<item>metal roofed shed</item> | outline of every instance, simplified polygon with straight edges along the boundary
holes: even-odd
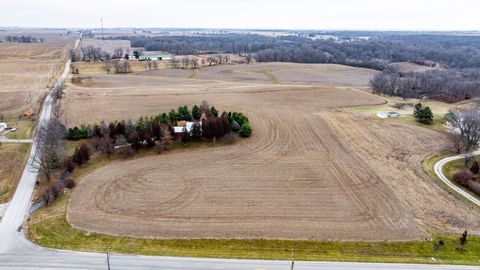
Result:
[[[141,61],[148,60],[171,60],[172,58],[172,56],[170,55],[166,55],[167,54],[163,55],[140,55],[138,59]]]
[[[396,112],[377,112],[377,117],[380,118],[384,119],[387,118],[396,118],[400,117],[400,113]]]

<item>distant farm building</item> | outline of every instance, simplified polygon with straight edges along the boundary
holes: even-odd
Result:
[[[0,123],[0,133],[1,133],[7,128],[7,124],[5,123]]]
[[[142,61],[151,60],[171,60],[171,55],[140,55],[138,60]]]
[[[377,112],[377,117],[382,118],[396,118],[400,117],[400,113],[396,112]]]

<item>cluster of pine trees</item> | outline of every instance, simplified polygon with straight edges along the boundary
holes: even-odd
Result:
[[[220,116],[217,109],[206,102],[202,102],[199,106],[194,105],[191,110],[185,105],[178,108],[167,113],[163,113],[149,117],[141,117],[135,122],[129,120],[116,121],[108,124],[103,121],[94,125],[86,125],[76,126],[67,130],[66,139],[71,140],[76,140],[92,138],[95,140],[94,146],[98,149],[106,142],[103,141],[107,139],[115,144],[118,140],[131,143],[133,148],[141,148],[142,145],[149,146],[154,146],[156,141],[161,140],[169,132],[171,137],[175,136],[173,127],[180,121],[193,121],[192,131],[184,133],[181,138],[183,142],[194,140],[206,139],[207,140],[218,139],[233,131],[238,133],[241,137],[249,137],[252,132],[248,119],[243,113],[237,112],[223,112]]]

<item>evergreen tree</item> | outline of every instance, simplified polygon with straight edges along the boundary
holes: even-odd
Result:
[[[123,121],[118,122],[115,129],[116,129],[116,133],[120,135],[125,135],[125,121],[121,120]]]
[[[176,119],[179,120],[187,120],[187,121],[191,120],[192,116],[187,106],[185,104],[184,106],[180,106],[178,109],[178,114],[177,112]]]
[[[168,116],[169,122],[172,125],[176,125],[176,121],[178,120],[177,117],[177,113],[173,109],[169,112]]]
[[[247,123],[244,123],[241,127],[239,131],[239,135],[242,137],[250,137],[250,136],[252,132],[252,130],[250,126],[247,121]]]
[[[218,117],[218,113],[219,114],[217,109],[216,109],[213,105],[210,109],[211,112],[214,117]]]
[[[196,105],[194,105],[192,109],[191,114],[194,120],[199,120],[201,116],[201,114],[198,106]]]
[[[418,122],[429,125],[433,123],[433,114],[431,110],[428,106],[424,106],[420,103],[419,103],[415,105],[414,112],[414,116],[417,120]]]
[[[110,123],[109,126],[109,136],[115,143],[115,139],[117,134],[116,129],[116,125],[114,123]]]
[[[99,137],[103,137],[100,126],[97,124],[95,124],[93,130],[93,136],[101,138]]]

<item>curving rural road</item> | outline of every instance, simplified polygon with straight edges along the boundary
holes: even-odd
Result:
[[[38,172],[32,169],[29,161],[25,168],[14,196],[0,224],[0,269],[106,269],[106,257],[102,254],[53,250],[40,247],[28,241],[20,229],[28,213]],[[137,256],[133,255],[115,255],[110,256],[111,269],[166,269],[211,270],[219,269],[244,270],[290,269],[290,261],[216,259],[210,259],[171,257]],[[300,261],[295,263],[295,269],[303,270],[324,269],[349,270],[384,269],[406,270],[413,269],[419,270],[434,269],[444,269],[461,270],[478,269],[478,267],[460,266],[397,264],[326,262],[304,262]],[[59,79],[57,84],[47,97],[40,115],[39,122],[41,126],[50,119],[53,102],[52,94],[67,77],[71,61],[67,61],[64,72]],[[37,142],[34,138],[29,158],[33,158],[37,150]],[[439,168],[440,174],[442,164]]]
[[[443,173],[442,169],[445,164],[451,161],[461,159],[469,155],[480,155],[480,150],[470,153],[457,155],[455,156],[447,157],[437,162],[434,167],[435,174],[450,188],[474,204],[480,207],[480,200],[475,197],[467,192],[463,190],[449,180]]]

